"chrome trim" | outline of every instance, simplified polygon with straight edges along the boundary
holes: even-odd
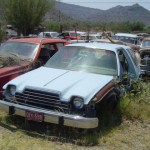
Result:
[[[100,102],[108,93],[114,89],[114,87],[113,87],[105,93],[101,98],[96,101],[96,103]]]
[[[87,118],[76,115],[65,114],[61,112],[50,111],[38,109],[37,108],[33,108],[16,104],[15,104],[1,100],[0,101],[0,109],[8,113],[9,113],[9,107],[14,107],[14,114],[24,117],[25,117],[25,112],[26,110],[31,111],[39,112],[44,114],[44,122],[55,123],[55,124],[59,124],[59,118],[62,117],[63,117],[64,122],[63,125],[72,127],[79,128],[87,129],[94,128],[98,127],[98,118]]]

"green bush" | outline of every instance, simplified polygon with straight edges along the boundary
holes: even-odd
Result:
[[[131,120],[137,119],[143,121],[150,121],[150,92],[149,94],[150,88],[150,83],[143,83],[143,91],[142,89],[141,93],[137,94],[133,94],[129,93],[129,94],[122,98],[119,104],[119,105],[121,112],[123,118]]]

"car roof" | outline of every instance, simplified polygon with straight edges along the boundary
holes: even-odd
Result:
[[[103,49],[110,50],[115,52],[117,48],[124,48],[125,49],[130,48],[128,46],[116,44],[108,43],[73,43],[75,44],[70,44],[66,46],[82,46],[90,48],[94,48]]]
[[[134,38],[140,37],[135,34],[125,33],[116,33],[115,36],[121,36]]]
[[[49,43],[52,42],[68,42],[65,40],[61,39],[57,38],[59,39],[55,38],[12,38],[7,41],[12,41],[16,42],[14,41],[19,42],[26,42],[38,44],[42,42],[42,43],[49,42]]]

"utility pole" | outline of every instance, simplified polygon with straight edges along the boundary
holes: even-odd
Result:
[[[58,13],[58,17],[59,27],[59,31],[61,34],[62,30],[61,19],[61,13],[59,8]],[[58,0],[59,3],[61,0]]]
[[[62,31],[61,20],[60,9],[59,9],[58,13],[58,17],[59,21],[58,19],[59,23],[59,30],[60,34]]]
[[[1,46],[2,38],[2,32],[1,25],[1,21],[0,24],[0,44]]]

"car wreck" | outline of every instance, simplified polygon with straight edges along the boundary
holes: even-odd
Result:
[[[147,48],[143,49],[141,49],[140,52],[141,59],[141,63],[140,68],[141,66],[141,72],[143,76],[143,77],[150,76],[150,48],[145,49]]]
[[[2,91],[3,93],[2,86],[12,79],[16,77],[41,66],[42,65],[44,65],[47,61],[54,53],[58,51],[59,48],[69,43],[65,40],[59,39],[36,38],[21,38],[17,37],[19,38],[10,39],[2,44],[0,47],[0,98],[2,95]]]
[[[12,115],[14,114],[25,117],[26,120],[29,120],[41,122],[47,122],[71,127],[89,129],[98,127],[99,122],[98,115],[102,108],[111,109],[115,107],[120,98],[123,93],[133,90],[133,88],[131,80],[139,80],[140,74],[140,67],[136,63],[134,54],[128,46],[114,44],[102,43],[78,43],[76,44],[70,44],[61,48],[55,55],[51,57],[47,63],[43,66],[30,72],[24,74],[8,82],[4,87],[4,98],[0,102],[0,109],[5,111]]]
[[[141,70],[141,71],[143,78],[148,79],[150,79],[150,38],[148,37],[149,38],[144,38],[141,44],[141,47],[139,53],[140,51],[141,62],[141,66],[140,64]]]

